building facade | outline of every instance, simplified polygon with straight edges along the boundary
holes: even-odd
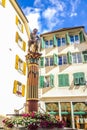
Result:
[[[28,25],[28,21],[21,9],[16,1],[17,0],[0,0],[0,18],[1,16],[0,25],[0,68],[0,78],[1,76],[0,85],[0,106],[0,114],[10,114],[14,113],[15,108],[17,110],[23,107],[23,105],[26,101],[25,90],[27,82],[27,77],[26,61],[25,56],[27,53],[27,44],[30,33]]]
[[[39,98],[40,108],[43,108],[43,110],[50,113],[50,114],[54,114],[57,118],[64,120],[66,123],[66,127],[79,128],[86,128],[87,130],[87,37],[84,26],[77,26],[79,27],[65,28],[61,29],[51,32],[45,33],[40,35],[42,40],[41,51],[42,55],[40,59],[40,63],[39,76],[40,74],[39,83]]]

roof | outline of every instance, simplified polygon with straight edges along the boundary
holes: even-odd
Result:
[[[28,20],[21,8],[16,0],[15,1],[21,11],[27,22],[28,22]]]
[[[64,31],[68,30],[75,29],[83,28],[84,30],[84,26],[78,26],[74,27],[71,27],[63,28],[53,31],[41,34],[40,36],[41,36],[53,33]]]

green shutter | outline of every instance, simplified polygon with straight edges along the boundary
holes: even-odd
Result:
[[[85,76],[83,72],[80,72],[72,74],[74,75],[74,84],[77,85],[84,85],[85,83]]]
[[[54,87],[54,75],[51,74],[50,77],[50,87]]]
[[[56,46],[57,46],[57,40],[55,35],[54,34],[53,41],[53,45]]]
[[[87,51],[83,51],[82,54],[82,58],[83,62],[85,62],[86,64],[87,60]]]
[[[44,67],[44,57],[41,57],[40,60],[40,67]]]
[[[42,49],[45,48],[45,42],[42,36],[41,40],[42,46],[41,47]]]
[[[59,82],[59,87],[68,86],[69,86],[69,75],[67,74],[61,74],[58,76]]]
[[[81,43],[85,41],[85,37],[82,31],[79,33],[80,40],[80,44]]]
[[[67,74],[65,74],[63,75],[64,79],[63,77],[64,81],[62,82],[64,82],[64,86],[69,86],[69,75]]]
[[[67,53],[67,55],[68,63],[71,64],[72,62],[72,55],[70,51]]]
[[[68,31],[66,34],[66,44],[68,44],[69,46],[70,42],[70,38],[68,34]]]
[[[40,76],[39,81],[40,79],[39,86],[41,88],[45,87],[44,86],[44,76]]]
[[[57,54],[53,54],[54,65],[58,65],[58,55]]]
[[[77,73],[75,73],[73,74],[74,78],[74,85],[79,85],[79,74]]]
[[[62,75],[58,75],[58,77],[59,87],[62,87],[63,85],[63,73]]]
[[[79,78],[80,82],[79,80],[80,84],[80,85],[84,85],[85,83],[85,76],[83,72],[80,72],[79,74]]]

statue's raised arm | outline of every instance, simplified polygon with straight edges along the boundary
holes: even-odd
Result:
[[[37,34],[38,30],[36,28],[32,30],[34,31],[32,32],[31,32],[29,41],[28,42],[28,51],[33,52],[38,52],[40,49],[41,42],[40,38]]]

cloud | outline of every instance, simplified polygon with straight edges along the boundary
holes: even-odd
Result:
[[[80,0],[75,0],[73,3],[73,0],[70,0],[71,8],[70,17],[77,16],[77,14],[76,10],[80,2]]]
[[[70,14],[70,17],[77,16],[77,13],[73,12]]]
[[[34,2],[34,6],[37,7],[44,7],[44,4],[42,4],[41,0],[35,0]]]
[[[31,7],[27,7],[24,9],[23,10],[25,14],[29,21],[29,26],[32,31],[34,27],[35,28],[37,28],[38,29],[40,33],[47,31],[51,31],[55,28],[58,27],[62,27],[64,22],[66,19],[67,18],[71,17],[71,18],[78,15],[76,11],[78,7],[81,0],[74,0],[74,3],[73,0],[49,0],[45,1],[39,0],[35,0],[33,4],[32,9]]]
[[[49,20],[51,20],[53,18],[56,13],[56,9],[54,8],[48,8],[43,12],[42,16],[43,14],[43,17]]]
[[[26,16],[29,21],[29,26],[31,31],[35,28],[37,28],[40,32],[41,28],[40,15],[40,9],[36,8],[32,8],[28,7],[24,9],[23,10]]]
[[[55,3],[55,0],[49,0],[50,3],[55,7],[56,7],[57,11],[64,11],[65,5],[66,4],[62,1],[57,0]]]

